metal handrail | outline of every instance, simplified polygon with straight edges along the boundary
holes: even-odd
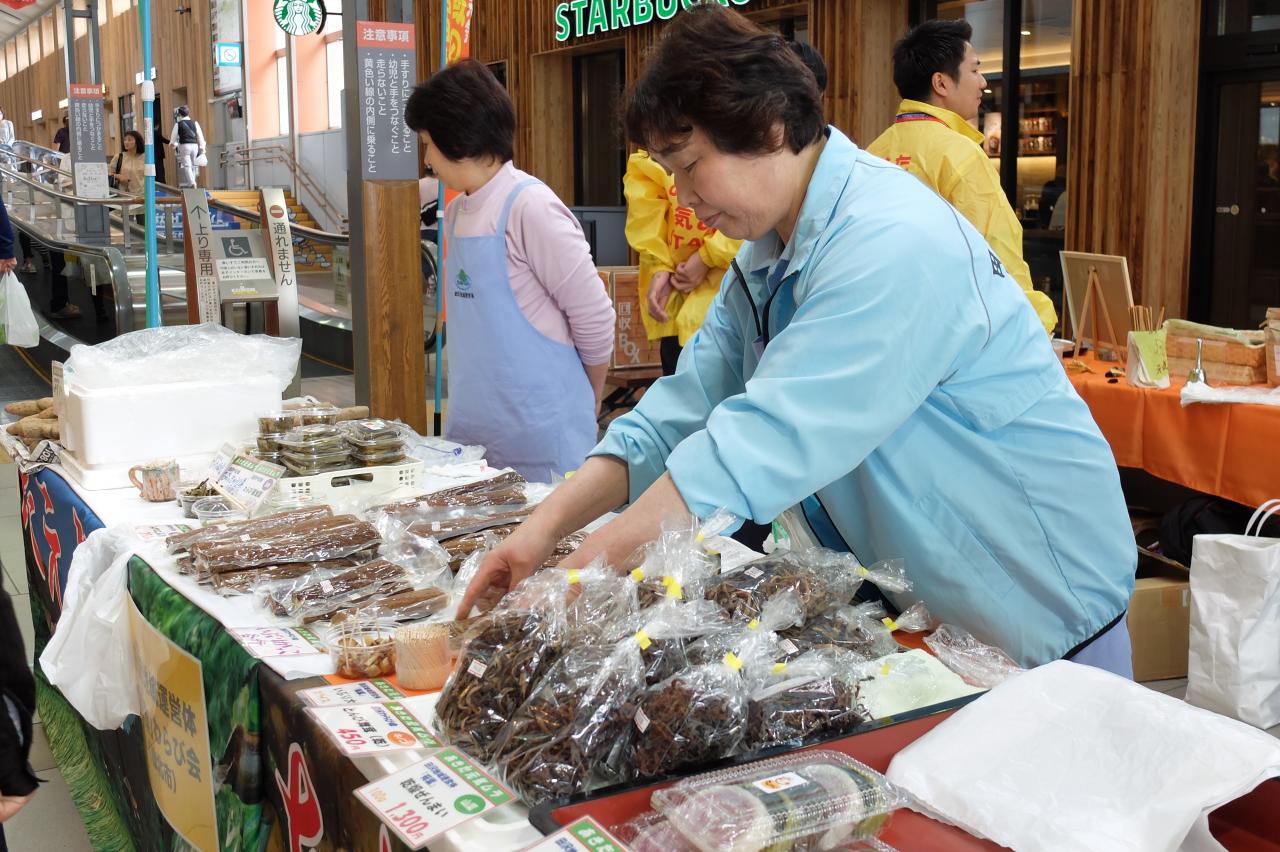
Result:
[[[338,222],[348,221],[320,186],[306,172],[301,169],[292,152],[276,143],[262,145],[248,145],[222,150],[221,159],[224,168],[230,163],[237,165],[247,165],[252,162],[278,160],[284,163],[294,177],[295,181],[299,182],[332,220]]]

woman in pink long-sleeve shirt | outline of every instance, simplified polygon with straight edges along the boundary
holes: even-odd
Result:
[[[577,468],[596,441],[595,419],[614,342],[615,311],[593,264],[587,244],[578,222],[551,189],[513,166],[514,109],[505,91],[484,65],[467,59],[448,67],[414,89],[406,105],[405,122],[420,134],[428,167],[448,187],[462,194],[446,207],[447,250],[445,292],[448,301],[449,389],[448,438],[486,446],[489,463],[514,467],[531,480],[542,481]]]

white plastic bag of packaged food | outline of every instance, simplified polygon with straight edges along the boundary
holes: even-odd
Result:
[[[1280,499],[1264,504],[1253,517],[1245,535],[1199,535],[1194,538],[1190,576],[1190,623],[1187,702],[1267,729],[1280,723],[1280,538],[1265,538],[1258,535],[1270,514],[1280,513]]]
[[[141,712],[130,631],[127,565],[139,541],[129,526],[96,530],[74,551],[58,626],[39,660],[47,679],[61,691],[71,705],[91,724],[102,731],[119,728],[127,716]]]
[[[0,344],[29,348],[38,345],[40,339],[38,324],[25,288],[13,272],[6,272],[0,280]]]
[[[1065,661],[1056,661],[1012,677],[964,707],[896,755],[886,773],[889,780],[911,792],[917,799],[916,809],[1020,852],[1153,852],[1169,850],[1204,852],[1224,849],[1208,834],[1207,814],[1280,773],[1280,740],[1242,723],[1196,707],[1097,668]]]

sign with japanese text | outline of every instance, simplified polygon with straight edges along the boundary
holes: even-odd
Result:
[[[361,171],[364,180],[418,180],[417,136],[404,122],[404,108],[415,78],[415,27],[410,24],[358,21],[356,25],[357,60],[360,109]]]
[[[378,679],[331,686],[314,688],[298,691],[298,697],[309,706],[324,707],[372,703],[405,698],[404,694],[387,680]]]
[[[239,453],[229,444],[224,444],[219,450],[209,468],[206,478],[218,492],[239,506],[252,512],[260,506],[286,472],[282,466]]]
[[[446,749],[421,762],[357,789],[355,794],[413,849],[423,848],[432,838],[513,800],[513,794],[461,753],[452,749]]]
[[[590,816],[585,816],[529,848],[524,852],[625,852],[625,847],[614,837]]]
[[[161,813],[176,832],[191,846],[198,849],[217,849],[219,842],[214,796],[214,783],[208,726],[200,660],[182,649],[150,624],[130,600],[131,633],[140,687],[141,711],[146,759],[151,792]]]
[[[385,753],[391,751],[420,748],[435,749],[442,745],[433,737],[424,724],[401,702],[391,702],[384,704],[379,703],[308,708],[308,711],[349,757]]]
[[[73,83],[69,85],[68,102],[68,112],[71,141],[71,161],[76,194],[84,197],[105,198],[110,194],[108,165],[106,157],[103,88],[100,83]]]
[[[323,654],[327,652],[318,636],[307,628],[257,627],[255,628],[228,628],[233,637],[244,646],[247,652],[255,658],[296,656]]]
[[[292,231],[289,219],[289,212],[282,187],[263,187],[260,191],[260,210],[266,242],[266,253],[277,290],[277,315],[279,323],[278,334],[283,337],[301,337],[298,315],[298,280],[295,262]],[[300,386],[294,390],[300,392]]]
[[[184,189],[183,196],[186,222],[183,229],[187,260],[189,316],[192,322],[205,323],[219,323],[221,316],[221,303],[214,260],[214,242],[216,238],[211,222],[207,196],[202,189]]]

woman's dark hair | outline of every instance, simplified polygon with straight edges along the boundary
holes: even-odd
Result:
[[[793,51],[810,70],[814,75],[820,92],[825,92],[828,84],[828,70],[825,62],[820,52],[810,42],[793,41],[788,44]]]
[[[893,55],[893,76],[895,84],[903,98],[921,101],[927,100],[933,90],[932,80],[935,73],[942,72],[956,81],[960,77],[960,66],[966,53],[966,45],[972,39],[972,27],[966,20],[930,20],[914,28],[895,45]]]
[[[448,66],[414,88],[407,101],[404,116],[406,124],[415,131],[427,131],[435,147],[450,160],[492,157],[502,162],[513,159],[513,141],[515,130],[514,107],[506,91],[485,65],[473,59],[465,59]]]
[[[124,133],[124,137],[134,138],[135,146],[134,151],[138,154],[143,154],[145,151],[145,142],[140,132],[131,129]],[[122,137],[121,151],[125,150]]]
[[[813,75],[781,35],[763,30],[734,11],[714,3],[692,7],[666,29],[638,79],[623,98],[625,132],[633,143],[660,154],[678,148],[696,127],[702,130],[720,150],[728,154],[753,155],[775,152],[785,145],[796,154],[818,139],[825,128],[820,93]],[[778,124],[784,129],[781,142],[775,136]]]

